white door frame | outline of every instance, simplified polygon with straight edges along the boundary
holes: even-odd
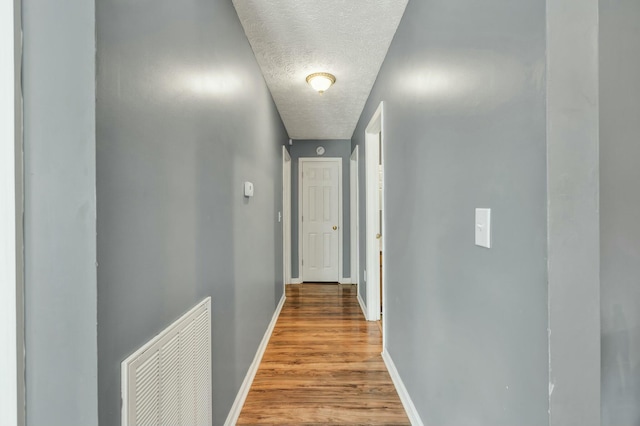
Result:
[[[371,119],[365,130],[365,171],[366,177],[365,181],[366,195],[366,277],[367,320],[374,321],[380,320],[380,306],[381,302],[379,293],[380,273],[380,255],[379,242],[376,237],[379,218],[379,208],[380,186],[379,171],[380,145],[384,146],[383,102],[381,102]],[[384,215],[383,213],[382,233],[383,258],[385,253],[384,222]],[[383,271],[382,290],[383,295],[382,306],[385,309],[384,296],[385,290],[384,269]],[[383,314],[383,339],[386,334],[385,329],[386,318]]]
[[[16,177],[16,103],[15,44],[14,21],[15,5],[14,0],[0,2],[0,425],[18,425],[18,403],[23,399],[19,397],[18,350],[18,339],[20,323],[18,319],[18,296],[17,239],[16,235],[17,225],[17,204]]]
[[[343,275],[343,225],[342,202],[342,157],[300,157],[298,161],[298,241],[299,278],[301,282],[304,282],[304,276],[302,263],[303,257],[303,222],[302,218],[303,208],[303,163],[308,162],[335,161],[338,166],[338,228],[339,232],[338,253],[338,276],[336,282],[341,282]]]
[[[291,283],[291,157],[285,146],[282,147],[283,155],[283,198],[282,216],[283,236],[283,281],[285,286]]]
[[[350,158],[350,236],[351,234],[350,243],[351,283],[359,286],[359,204],[359,182],[358,175],[359,147],[355,146]]]

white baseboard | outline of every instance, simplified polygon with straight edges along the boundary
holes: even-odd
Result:
[[[352,284],[351,279],[350,277],[343,277],[338,281],[340,285],[341,284]],[[303,282],[304,281],[300,278],[292,278],[290,284],[302,284]]]
[[[245,401],[250,389],[271,336],[282,308],[285,302],[286,297],[284,293],[274,313],[271,321],[258,348],[255,356],[248,370],[244,380],[238,392],[232,407],[224,424],[226,426],[231,426],[235,425],[239,417]]]
[[[393,361],[388,352],[383,347],[382,357],[396,389],[408,417],[413,426],[425,426],[421,419],[401,379]]]
[[[363,300],[362,299],[360,294],[358,290],[357,295],[357,299],[361,308],[362,311],[365,318],[366,321],[367,319],[367,310]]]

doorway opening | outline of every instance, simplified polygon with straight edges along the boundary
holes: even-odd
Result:
[[[342,258],[343,254],[342,193],[342,158],[299,158],[299,165],[299,239],[299,269],[302,282],[327,282],[340,283],[343,275]]]
[[[384,138],[383,115],[383,103],[381,102],[371,119],[365,131],[365,163],[366,213],[366,234],[365,238],[366,254],[366,271],[365,269],[367,318],[370,322],[382,320],[383,344],[385,333],[384,301],[385,297],[385,283],[383,270],[384,260],[384,217],[383,213],[384,197],[383,158]]]
[[[282,173],[283,183],[282,187],[283,193],[282,219],[283,233],[283,281],[285,286],[291,283],[292,276],[291,267],[291,183],[291,157],[285,146],[282,147],[283,155],[283,175]]]
[[[350,233],[350,264],[351,268],[350,275],[352,284],[359,285],[359,261],[360,257],[359,244],[359,176],[359,168],[358,164],[359,160],[359,147],[355,146],[350,158]]]

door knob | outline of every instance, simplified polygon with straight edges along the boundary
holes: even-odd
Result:
[[[376,239],[380,239],[381,238],[381,234],[379,233],[376,234]]]
[[[333,230],[337,230],[337,226],[333,226],[332,228]]]

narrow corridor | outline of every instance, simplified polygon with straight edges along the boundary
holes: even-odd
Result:
[[[357,299],[357,286],[325,284],[287,285],[286,294],[287,298],[238,421],[239,425],[262,424],[293,425],[308,424],[329,424],[406,425],[410,424],[381,356],[381,333],[376,323],[365,321]]]

